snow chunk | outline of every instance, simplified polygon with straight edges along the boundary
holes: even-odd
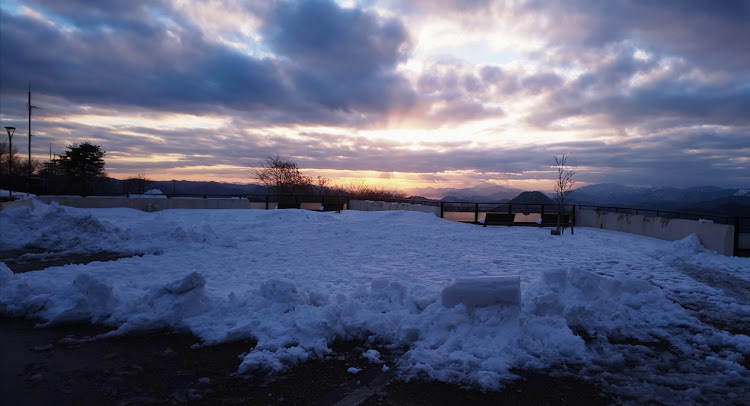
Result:
[[[4,286],[9,283],[13,279],[14,275],[12,271],[8,268],[6,264],[2,262],[0,262],[0,288]]]
[[[266,299],[275,303],[287,305],[291,307],[297,304],[305,302],[305,298],[303,294],[299,292],[295,284],[287,280],[271,279],[261,283],[259,290],[259,294]]]
[[[206,282],[205,278],[200,273],[196,272],[192,272],[184,278],[180,280],[175,281],[168,283],[163,286],[163,290],[167,293],[176,294],[181,294],[197,288],[202,288],[205,286]]]
[[[351,367],[347,369],[347,372],[351,374],[357,374],[362,370],[359,368]]]
[[[408,290],[406,286],[396,281],[392,281],[385,278],[378,278],[380,279],[375,279],[371,282],[370,295],[371,299],[397,304],[403,304],[407,296]]]
[[[506,305],[519,305],[521,296],[520,289],[520,276],[514,275],[512,276],[500,276],[486,277],[466,278],[458,279],[452,284],[443,289],[441,296],[443,305],[447,307],[452,307],[462,303],[469,308],[499,304]]]
[[[298,346],[294,346],[289,348],[281,348],[275,351],[264,350],[258,351],[254,351],[245,356],[237,371],[241,374],[247,374],[259,372],[276,373],[284,371],[299,363],[307,361],[310,355],[308,351]]]
[[[378,364],[382,364],[383,362],[384,361],[380,360],[380,355],[381,355],[378,351],[373,349],[369,349],[369,350],[363,353],[361,357],[368,359],[370,362]]]

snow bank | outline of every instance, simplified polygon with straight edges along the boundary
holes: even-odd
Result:
[[[702,249],[695,236],[673,243],[627,234],[584,228],[562,239],[535,228],[486,228],[444,221],[429,214],[402,211],[325,213],[296,210],[168,210],[150,214],[127,209],[80,210],[52,205],[33,210],[0,211],[3,228],[2,243],[14,248],[30,244],[73,252],[94,247],[113,251],[150,249],[151,254],[115,261],[66,266],[14,275],[0,263],[0,313],[39,317],[50,323],[86,319],[118,327],[110,336],[154,327],[193,332],[207,344],[246,338],[258,341],[238,363],[238,372],[245,374],[277,373],[311,359],[325,357],[334,341],[354,339],[403,350],[395,365],[401,377],[441,380],[495,390],[514,378],[513,369],[551,369],[598,380],[612,392],[647,403],[721,403],[725,399],[748,399],[749,375],[740,362],[750,355],[750,338],[718,328],[704,320],[731,322],[725,315],[744,311],[749,302],[731,281],[750,275],[750,260],[717,256]],[[691,264],[698,260],[727,275],[725,280],[702,278],[677,264]],[[374,348],[362,355],[377,364],[380,355]],[[458,287],[477,296],[462,296]]]
[[[521,296],[520,283],[520,276],[501,276],[499,277],[488,277],[466,278],[458,279],[452,284],[443,289],[441,296],[443,305],[447,307],[452,307],[461,304],[467,307],[488,306],[497,304],[514,305],[519,305]]]

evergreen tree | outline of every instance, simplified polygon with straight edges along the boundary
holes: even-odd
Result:
[[[104,168],[105,163],[103,159],[106,153],[100,146],[87,142],[73,144],[68,146],[64,154],[60,155],[58,164],[64,176],[68,178],[69,183],[74,192],[79,192],[85,194],[90,193],[93,185],[95,181],[106,176]]]

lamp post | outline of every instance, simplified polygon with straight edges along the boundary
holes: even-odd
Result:
[[[9,187],[9,196],[12,196],[12,190],[11,192],[12,187],[10,187],[10,182],[12,182],[12,137],[14,133],[16,128],[11,126],[6,126],[5,128],[8,134],[9,140],[9,158],[8,162],[9,168],[9,180],[10,178]]]

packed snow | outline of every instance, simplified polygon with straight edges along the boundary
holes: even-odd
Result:
[[[371,348],[362,355],[377,364],[384,350],[397,355],[382,366],[384,372],[393,367],[403,379],[433,379],[493,390],[516,378],[516,370],[539,370],[572,375],[599,383],[623,402],[682,404],[702,403],[747,404],[750,399],[750,336],[750,259],[725,257],[702,248],[696,236],[672,243],[641,236],[596,229],[576,228],[575,235],[551,236],[548,230],[524,227],[482,227],[442,220],[431,214],[403,211],[326,213],[297,210],[171,210],[149,213],[128,209],[77,209],[34,201],[34,207],[0,211],[0,250],[32,248],[58,253],[103,251],[146,254],[113,261],[55,267],[15,275],[0,262],[0,314],[41,318],[46,324],[86,320],[116,327],[108,336],[161,327],[192,332],[206,345],[246,338],[258,341],[238,363],[238,373],[252,375],[282,372],[302,362],[327,356],[334,340],[365,340]],[[506,286],[500,299],[466,303],[457,299],[448,306],[443,303],[446,288],[458,285],[491,298],[481,280]],[[514,292],[520,285],[520,300],[499,300]]]

